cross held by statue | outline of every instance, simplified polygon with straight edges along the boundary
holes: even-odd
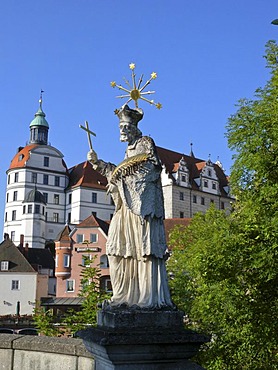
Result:
[[[96,136],[96,134],[89,129],[89,125],[87,121],[85,121],[85,127],[81,125],[79,125],[80,128],[87,132],[89,146],[91,151],[92,150],[93,150],[91,137],[90,135]]]

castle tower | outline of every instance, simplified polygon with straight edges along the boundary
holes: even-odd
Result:
[[[46,204],[45,199],[42,193],[37,190],[36,185],[34,189],[27,193],[23,201],[22,216],[22,222],[21,220],[23,230],[25,230],[24,238],[26,243],[34,248],[45,248],[45,213]]]
[[[25,236],[25,240],[29,245],[29,247],[44,248],[46,242],[50,241],[54,241],[66,222],[65,210],[66,198],[65,190],[69,183],[69,176],[67,167],[63,159],[63,154],[57,149],[48,144],[48,134],[49,126],[42,108],[42,96],[40,96],[39,107],[34,119],[30,122],[30,139],[28,145],[19,148],[11,163],[7,172],[7,178],[6,199],[4,221],[4,230],[15,244],[19,244],[21,234]]]
[[[35,115],[35,117],[30,124],[30,137],[29,144],[40,144],[47,145],[48,143],[48,133],[49,127],[48,123],[45,118],[45,114],[42,109],[42,91],[41,94],[39,102],[40,103],[39,108]]]
[[[64,280],[70,277],[71,273],[71,268],[72,250],[73,242],[70,236],[70,232],[71,232],[70,228],[67,224],[59,235],[55,243],[55,251],[56,265],[55,274],[56,278]],[[57,279],[57,285],[56,296],[63,296],[63,291],[60,292],[58,288],[62,286]]]

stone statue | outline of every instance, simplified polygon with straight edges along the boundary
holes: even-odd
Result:
[[[163,221],[164,217],[164,211],[163,196],[160,176],[161,172],[161,166],[154,142],[150,137],[143,136],[138,127],[138,123],[143,117],[143,112],[140,108],[130,109],[127,104],[115,112],[119,118],[120,140],[128,143],[125,159],[119,166],[99,160],[93,149],[89,151],[88,158],[94,169],[107,177],[108,181],[108,191],[111,195],[115,204],[115,213],[111,221],[106,247],[109,263],[113,295],[109,305],[113,307],[137,307],[149,309],[173,308],[169,291],[165,264],[166,244],[165,233]]]

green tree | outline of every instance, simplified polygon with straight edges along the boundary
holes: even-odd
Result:
[[[270,70],[270,78],[265,87],[257,90],[253,100],[242,99],[239,103],[237,112],[230,117],[227,128],[228,145],[235,151],[234,163],[231,174],[231,185],[236,201],[233,212],[229,215],[211,208],[205,215],[197,214],[187,229],[176,228],[171,235],[171,245],[175,245],[173,254],[169,262],[169,268],[174,277],[171,282],[174,301],[187,313],[189,325],[196,330],[204,331],[212,335],[212,340],[200,355],[200,361],[209,370],[271,370],[278,369],[278,322],[277,318],[278,306],[278,267],[277,263],[278,247],[278,107],[278,48],[275,42],[271,41],[266,45],[266,56],[267,66]]]
[[[39,333],[40,334],[47,336],[57,336],[63,332],[56,326],[55,325],[55,317],[50,310],[46,310],[42,307],[37,304],[35,308],[34,313],[33,320],[35,324],[35,326]]]
[[[98,304],[107,299],[109,300],[110,294],[101,287],[101,272],[99,266],[92,266],[95,259],[91,260],[87,256],[83,255],[83,261],[81,275],[81,288],[79,296],[84,298],[83,302],[82,302],[80,311],[69,310],[65,316],[64,323],[67,329],[73,334],[77,331],[85,328],[89,326],[96,326]]]

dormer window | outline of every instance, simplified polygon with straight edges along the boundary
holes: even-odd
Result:
[[[1,271],[8,271],[9,267],[9,261],[1,261]]]
[[[206,180],[204,180],[204,187],[208,188],[208,181]]]
[[[212,173],[210,169],[208,171],[208,176],[211,177],[212,175]]]

